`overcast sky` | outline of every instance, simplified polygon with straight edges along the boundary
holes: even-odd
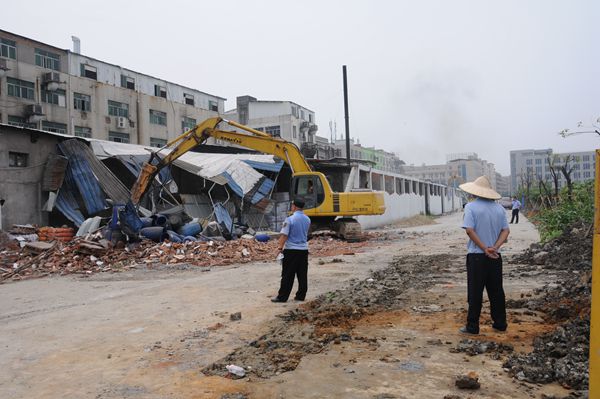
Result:
[[[80,37],[83,54],[227,98],[226,109],[235,108],[235,96],[248,94],[263,100],[291,100],[315,111],[320,136],[330,137],[329,120],[336,121],[338,137],[344,133],[342,65],[348,66],[351,137],[359,137],[361,144],[396,152],[407,164],[444,163],[449,152],[475,152],[496,165],[497,171],[508,175],[510,149],[551,148],[558,152],[591,150],[600,146],[600,137],[591,134],[562,138],[556,134],[564,128],[575,128],[579,120],[588,126],[600,116],[600,1],[443,1],[240,1],[52,1],[30,0],[2,5],[2,29],[63,48],[72,48],[71,35]]]

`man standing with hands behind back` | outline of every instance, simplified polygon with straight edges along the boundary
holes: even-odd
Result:
[[[310,218],[303,213],[303,209],[305,205],[304,201],[299,199],[295,199],[292,204],[291,210],[293,214],[284,221],[278,248],[283,254],[282,271],[280,288],[277,296],[271,299],[272,302],[286,302],[292,290],[295,277],[297,276],[298,282],[298,289],[295,295],[295,300],[304,301],[307,291],[308,251],[308,233],[310,226]]]
[[[490,312],[493,323],[492,328],[497,331],[506,331],[507,327],[505,304],[505,296],[502,281],[502,259],[499,249],[505,243],[510,231],[508,225],[505,212],[502,206],[494,201],[502,197],[493,190],[487,177],[481,176],[474,181],[460,185],[460,189],[476,197],[475,201],[468,203],[464,209],[463,227],[469,237],[467,263],[468,303],[469,307],[466,326],[460,329],[460,333],[479,334],[479,320],[481,311],[484,287],[486,289],[490,303]]]

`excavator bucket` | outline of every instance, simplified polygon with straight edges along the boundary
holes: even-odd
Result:
[[[154,178],[157,168],[151,164],[145,163],[142,168],[141,172],[133,186],[131,190],[131,199],[134,205],[138,204],[150,185],[153,178]]]

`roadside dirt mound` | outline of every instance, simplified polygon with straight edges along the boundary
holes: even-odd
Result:
[[[373,273],[371,278],[361,281],[354,280],[348,288],[328,293],[308,303],[281,316],[269,332],[202,370],[207,375],[229,376],[225,366],[233,364],[243,367],[247,373],[262,378],[268,378],[283,372],[294,370],[304,355],[322,352],[331,343],[337,344],[342,341],[359,340],[364,341],[371,345],[377,345],[377,340],[353,335],[353,328],[362,317],[379,311],[398,308],[404,300],[402,294],[410,288],[426,288],[435,283],[424,270],[440,271],[453,261],[453,257],[448,255],[432,255],[430,256],[411,256],[399,258],[385,269]]]
[[[589,322],[591,293],[592,234],[590,227],[579,224],[570,227],[560,236],[544,244],[533,244],[523,255],[516,257],[516,261],[527,264],[523,269],[532,270],[542,273],[551,273],[557,277],[555,281],[535,291],[532,297],[507,301],[507,308],[518,308],[541,312],[547,321],[561,324],[553,331],[535,339],[533,352],[524,355],[514,354],[503,365],[516,379],[537,383],[546,383],[557,381],[566,387],[579,390],[586,389],[588,384]]]

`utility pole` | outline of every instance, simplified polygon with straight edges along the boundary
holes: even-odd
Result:
[[[350,165],[350,143],[349,122],[348,99],[347,76],[347,72],[346,65],[343,65],[343,83],[344,97],[345,119],[346,143],[346,156],[347,164]]]

